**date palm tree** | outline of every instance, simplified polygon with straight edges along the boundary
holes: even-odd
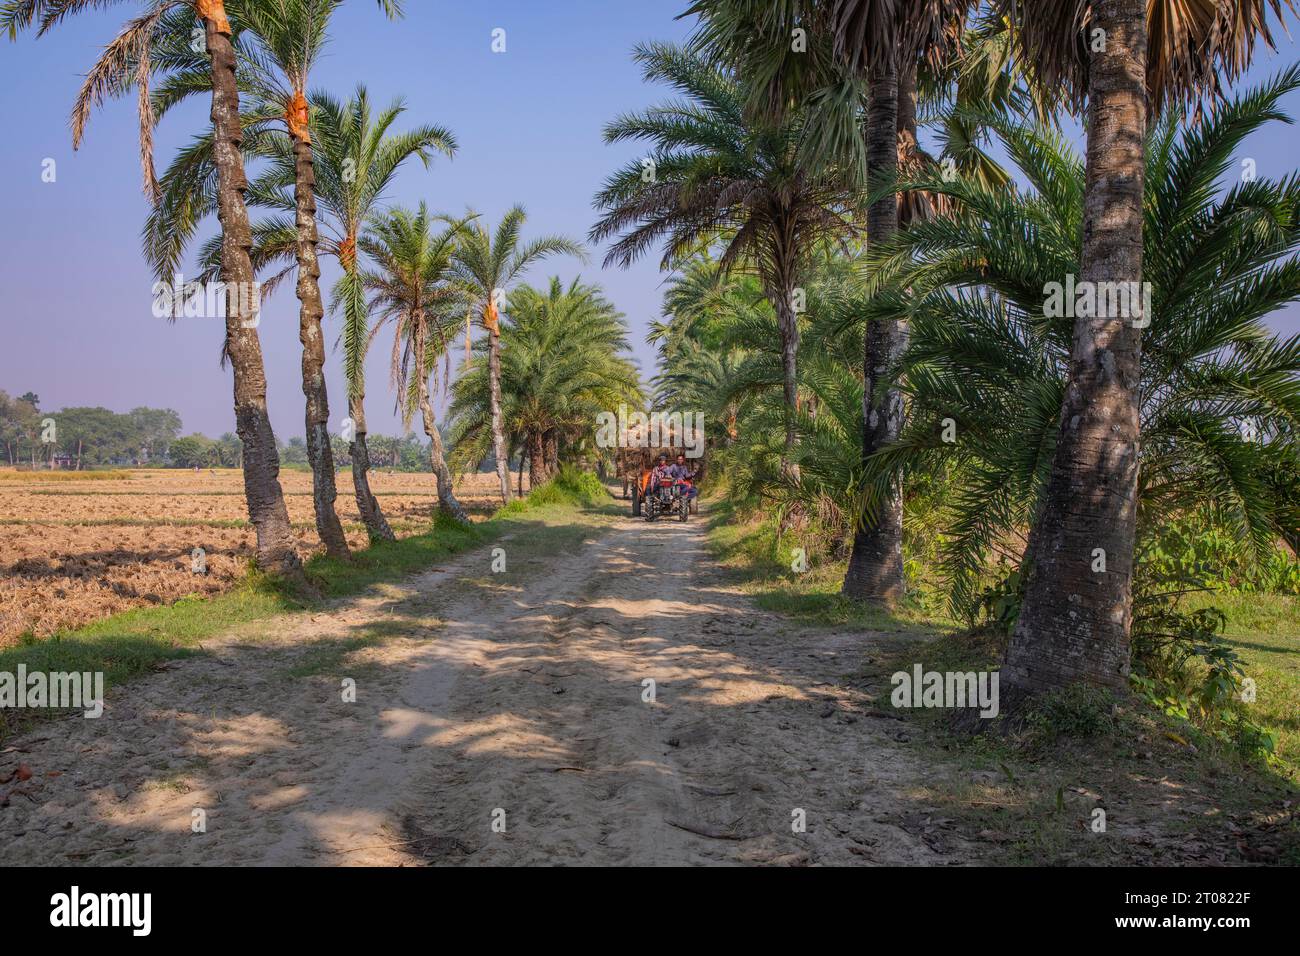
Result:
[[[311,93],[309,118],[313,150],[313,191],[320,228],[318,255],[337,260],[343,273],[331,290],[330,310],[344,314],[342,341],[348,394],[349,454],[358,509],[371,541],[395,539],[369,484],[370,455],[367,441],[364,366],[369,340],[365,295],[359,276],[357,238],[365,221],[378,207],[402,163],[417,156],[427,168],[436,152],[452,157],[457,146],[453,134],[443,126],[427,125],[396,134],[391,127],[405,110],[400,100],[375,113],[365,86],[358,86],[353,98],[343,104],[324,93]],[[249,189],[249,203],[273,211],[254,224],[251,257],[258,274],[271,273],[261,286],[268,293],[298,268],[299,228],[289,215],[296,215],[299,165],[292,140],[276,125],[280,116],[273,107],[268,113],[246,115],[244,150],[268,163]],[[212,211],[210,183],[215,176],[209,137],[201,137],[180,153],[161,179],[160,199],[145,228],[146,254],[160,276],[171,276],[204,216]],[[220,263],[220,245],[209,242],[199,254],[205,275],[214,274]]]
[[[1066,386],[1060,406],[1059,433],[1042,506],[1030,536],[1033,564],[1028,571],[1023,607],[1007,651],[1004,681],[1013,692],[1035,693],[1082,681],[1110,688],[1125,688],[1128,669],[1141,436],[1142,328],[1123,313],[1076,317]],[[1021,55],[1048,86],[1059,86],[1087,111],[1087,142],[1078,280],[1088,283],[1124,283],[1137,290],[1143,282],[1144,146],[1150,117],[1172,103],[1197,103],[1244,72],[1259,39],[1271,45],[1269,11],[1280,19],[1291,0],[1092,0],[999,0],[1005,14],[1014,18]],[[1105,554],[1105,573],[1092,572],[1093,554]]]
[[[1220,188],[1242,141],[1269,121],[1283,118],[1278,104],[1300,86],[1300,68],[1294,67],[1270,82],[1221,105],[1212,117],[1193,127],[1166,113],[1151,132],[1144,157],[1144,276],[1151,289],[1137,388],[1142,435],[1135,498],[1137,538],[1143,541],[1174,517],[1208,509],[1234,536],[1266,554],[1281,536],[1294,548],[1300,541],[1300,504],[1273,476],[1297,473],[1300,408],[1300,337],[1273,336],[1263,320],[1300,299],[1300,181],[1294,175],[1271,181],[1262,177]],[[1047,504],[1060,432],[1059,410],[1069,387],[1075,322],[1043,294],[1080,269],[1079,231],[1086,214],[1083,162],[1058,134],[1038,127],[1006,125],[999,135],[1028,190],[1008,190],[968,181],[928,184],[952,193],[963,213],[910,228],[894,245],[882,268],[913,289],[913,337],[903,364],[912,414],[899,440],[873,456],[873,471],[946,469],[951,476],[942,560],[954,611],[973,617],[979,605],[990,553],[1003,553],[1021,579],[1041,562],[1037,532],[1011,546]]]
[[[775,4],[757,0],[698,0],[690,9],[704,18],[693,43],[714,59],[729,64],[750,81],[747,111],[775,121],[797,108],[812,113],[818,133],[803,158],[809,171],[836,164],[846,173],[875,187],[866,215],[866,242],[886,242],[899,227],[899,212],[920,214],[925,198],[916,193],[900,198],[891,187],[901,161],[914,167],[922,162],[917,145],[917,75],[922,58],[935,62],[958,34],[969,0],[794,0]],[[903,593],[901,489],[895,489],[860,518],[842,591],[849,598],[890,604]],[[903,420],[903,397],[887,376],[907,342],[906,322],[876,319],[864,339],[863,372],[866,383],[862,422],[864,458],[897,435]],[[865,80],[865,111],[860,108]]]
[[[524,449],[528,462],[530,486],[536,488],[555,474],[564,451],[588,439],[597,416],[624,403],[639,407],[643,398],[638,371],[626,354],[628,347],[626,322],[597,288],[575,279],[567,287],[554,277],[545,290],[522,285],[513,290],[501,317],[501,404],[503,427],[514,444]],[[478,360],[457,380],[450,414],[451,428],[449,437],[455,460],[469,466],[482,459],[491,445],[491,397],[486,361]],[[475,346],[484,360],[490,343],[483,339]]]
[[[751,93],[745,77],[710,64],[704,57],[668,44],[638,45],[634,55],[648,81],[664,81],[688,99],[620,117],[605,128],[606,143],[644,139],[653,145],[649,158],[630,162],[608,178],[595,201],[604,214],[589,233],[594,242],[617,236],[604,262],[626,267],[656,243],[664,241],[663,269],[722,235],[726,237],[720,263],[724,271],[751,262],[778,317],[782,351],[784,396],[787,408],[786,448],[794,449],[794,416],[799,400],[796,369],[799,337],[797,288],[814,245],[846,237],[853,231],[848,211],[849,195],[830,171],[812,172],[800,160],[808,137],[820,134],[798,111],[773,124],[747,120],[745,105]]]
[[[451,355],[446,332],[464,313],[466,292],[454,282],[453,257],[473,215],[458,220],[442,215],[432,216],[423,202],[415,213],[398,207],[371,218],[358,246],[376,263],[376,269],[363,271],[360,281],[371,296],[366,309],[380,318],[371,334],[376,334],[388,321],[394,325],[391,376],[406,425],[417,408],[421,413],[424,430],[430,441],[430,462],[436,479],[440,511],[461,522],[469,519],[454,494],[452,478],[431,404],[429,382],[439,356]],[[446,227],[435,233],[432,228],[435,222],[443,222]]]
[[[453,269],[458,281],[469,296],[469,314],[475,316],[488,334],[488,372],[492,410],[491,423],[492,445],[503,503],[510,501],[509,464],[501,408],[500,305],[510,286],[533,264],[553,254],[568,254],[585,260],[585,251],[580,243],[562,236],[545,236],[521,245],[520,232],[527,218],[523,207],[516,205],[507,212],[492,235],[484,225],[472,223],[461,239],[454,258]]]
[[[154,199],[157,189],[152,160],[152,107],[149,78],[154,69],[153,46],[156,37],[177,35],[170,27],[182,21],[201,28],[207,55],[207,76],[202,88],[210,93],[217,186],[214,193],[222,234],[221,278],[227,289],[253,290],[255,277],[249,251],[252,240],[243,192],[247,183],[240,146],[242,137],[232,28],[223,0],[159,0],[147,3],[106,48],[88,74],[73,109],[72,123],[74,147],[80,144],[90,112],[106,98],[122,94],[134,85],[138,91],[141,154],[146,193]],[[247,307],[248,295],[228,295],[224,352],[232,367],[237,431],[244,446],[244,484],[250,519],[256,531],[256,561],[262,569],[296,578],[302,572],[278,476],[279,458],[267,410],[265,369],[257,326]],[[43,35],[69,16],[104,7],[113,0],[9,0],[0,10],[0,27],[13,35],[38,23],[38,35]]]
[[[349,403],[349,417],[353,431],[351,451],[353,481],[358,507],[371,538],[391,539],[393,535],[368,482],[369,460],[366,435],[364,362],[369,340],[369,322],[358,254],[359,236],[367,220],[378,210],[397,172],[407,161],[417,157],[427,170],[436,154],[453,157],[458,147],[454,133],[441,125],[425,124],[397,133],[391,128],[406,109],[400,99],[373,113],[366,87],[359,85],[353,97],[343,105],[325,95],[313,96],[315,122],[320,133],[317,149],[317,196],[323,215],[324,232],[323,251],[336,259],[343,273],[331,290],[331,312],[341,312],[343,319],[342,344]],[[287,162],[278,163],[280,183],[287,179]],[[268,241],[268,256],[276,243]]]

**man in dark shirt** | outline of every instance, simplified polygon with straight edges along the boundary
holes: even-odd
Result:
[[[688,466],[684,454],[678,454],[674,465],[670,466],[669,471],[673,480],[682,480],[692,483],[687,486],[686,493],[689,498],[693,498],[699,493],[693,484],[695,473],[694,469]]]

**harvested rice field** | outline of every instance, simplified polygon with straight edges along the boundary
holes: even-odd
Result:
[[[0,647],[16,644],[25,633],[41,637],[135,607],[169,603],[191,594],[208,595],[228,590],[246,573],[255,537],[246,512],[241,473],[236,469],[192,471],[140,469],[109,472],[22,472],[0,469]],[[437,500],[432,474],[372,471],[371,484],[397,536],[406,537],[426,530]],[[304,556],[320,550],[312,509],[310,471],[283,470],[281,478],[291,519]],[[482,518],[496,505],[495,474],[471,474],[457,479],[457,494],[475,518]],[[353,498],[350,471],[339,471],[337,507],[351,546],[364,548],[367,539]],[[203,548],[206,574],[193,573],[191,555],[195,548]]]

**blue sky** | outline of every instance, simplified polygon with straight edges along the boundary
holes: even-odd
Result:
[[[0,150],[0,221],[6,224],[1,255],[0,386],[13,394],[37,391],[45,409],[100,404],[121,411],[140,405],[176,408],[188,430],[214,435],[234,429],[229,372],[217,365],[222,333],[218,319],[189,319],[170,324],[151,315],[151,277],[139,253],[139,232],[147,211],[140,184],[133,100],[115,100],[94,115],[81,151],[73,153],[66,118],[83,73],[135,7],[129,3],[70,20],[39,41],[31,35],[0,43],[0,116],[9,135]],[[405,20],[388,23],[368,0],[357,0],[340,10],[313,85],[345,98],[361,80],[377,103],[404,96],[409,124],[434,122],[454,130],[461,148],[455,160],[438,159],[428,172],[417,162],[401,173],[389,199],[457,213],[471,206],[493,225],[514,202],[524,203],[530,216],[525,235],[557,232],[584,240],[594,217],[591,198],[605,176],[640,150],[632,143],[607,148],[601,141],[601,127],[619,113],[661,101],[665,91],[644,84],[628,53],[637,41],[682,39],[690,25],[676,19],[686,0],[507,2],[408,0]],[[549,259],[527,275],[535,283],[552,274],[598,281],[631,323],[636,357],[650,375],[654,354],[644,343],[645,325],[659,314],[663,280],[653,256],[627,270],[601,269],[602,248],[586,266],[570,258]],[[296,298],[286,284],[265,308],[261,327],[273,424],[281,438],[303,434]],[[1295,127],[1276,127],[1252,138],[1243,154],[1256,159],[1260,176],[1281,177],[1298,167],[1300,136]],[[380,342],[369,362],[368,416],[371,432],[398,432],[386,370],[387,342]],[[175,148],[208,123],[208,103],[196,102],[168,117],[155,142],[158,167],[164,168]],[[1284,36],[1278,53],[1260,55],[1250,77],[1257,80],[1300,59],[1300,49]],[[338,355],[328,363],[334,429],[344,414]],[[1274,324],[1289,333],[1300,331],[1300,313],[1294,308]],[[492,30],[506,30],[506,53],[492,53]],[[56,161],[57,181],[41,182],[42,162]],[[333,343],[338,321],[326,318],[327,342]],[[1300,116],[1300,95],[1290,96],[1286,109]],[[333,281],[332,263],[325,264],[324,284]]]
[[[217,434],[234,428],[229,372],[217,366],[222,332],[214,319],[189,319],[170,324],[151,315],[151,276],[140,255],[139,232],[147,211],[140,188],[134,101],[119,99],[94,115],[81,150],[72,152],[67,114],[86,68],[134,8],[125,3],[104,13],[75,18],[38,41],[31,35],[0,43],[0,113],[11,133],[0,152],[0,220],[6,224],[0,267],[5,296],[0,386],[13,394],[36,391],[46,409],[98,403],[122,412],[137,405],[174,407],[189,430]],[[404,96],[410,125],[431,121],[451,128],[461,145],[455,160],[438,159],[427,173],[418,161],[401,172],[390,200],[458,212],[471,205],[492,226],[513,203],[524,203],[530,218],[524,234],[562,233],[584,241],[593,219],[592,197],[603,179],[638,149],[602,144],[601,129],[616,114],[661,100],[664,92],[643,84],[628,51],[639,40],[684,38],[681,0],[469,3],[408,0],[404,20],[388,23],[368,0],[358,0],[341,9],[313,85],[345,98],[361,80],[377,103]],[[285,284],[266,307],[260,325],[269,381],[268,400],[276,433],[284,438],[303,432],[296,298]],[[554,274],[597,281],[629,319],[638,357],[649,370],[654,354],[644,343],[645,325],[659,314],[662,277],[653,258],[629,270],[602,270],[598,251],[587,266],[569,257],[546,260],[525,277],[535,282]],[[387,381],[388,342],[379,341],[368,364],[368,417],[372,433],[399,430]],[[176,148],[208,123],[208,103],[196,102],[166,119],[155,146],[160,171]],[[335,426],[345,413],[338,355],[331,355],[329,385]],[[56,160],[57,182],[41,182],[41,163],[47,156]],[[491,52],[492,30],[506,30],[506,53]],[[332,346],[339,323],[326,317],[327,340]],[[325,263],[324,284],[334,280],[333,263]]]

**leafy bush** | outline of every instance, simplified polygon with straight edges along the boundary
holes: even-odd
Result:
[[[1276,545],[1261,557],[1251,544],[1219,522],[1206,510],[1166,521],[1153,531],[1143,545],[1139,559],[1155,577],[1194,582],[1196,586],[1219,590],[1300,594],[1300,562],[1282,545]]]
[[[505,514],[522,513],[535,508],[556,505],[587,507],[597,506],[609,500],[608,492],[594,474],[580,471],[571,465],[562,465],[554,477],[530,492],[527,498],[514,500],[502,510]]]
[[[1245,673],[1239,653],[1221,636],[1227,620],[1221,609],[1210,607],[1187,612],[1178,608],[1181,591],[1136,594],[1132,644],[1131,684],[1141,699],[1167,717],[1177,721],[1206,736],[1229,743],[1245,757],[1271,759],[1277,740],[1248,717],[1243,706]]]

